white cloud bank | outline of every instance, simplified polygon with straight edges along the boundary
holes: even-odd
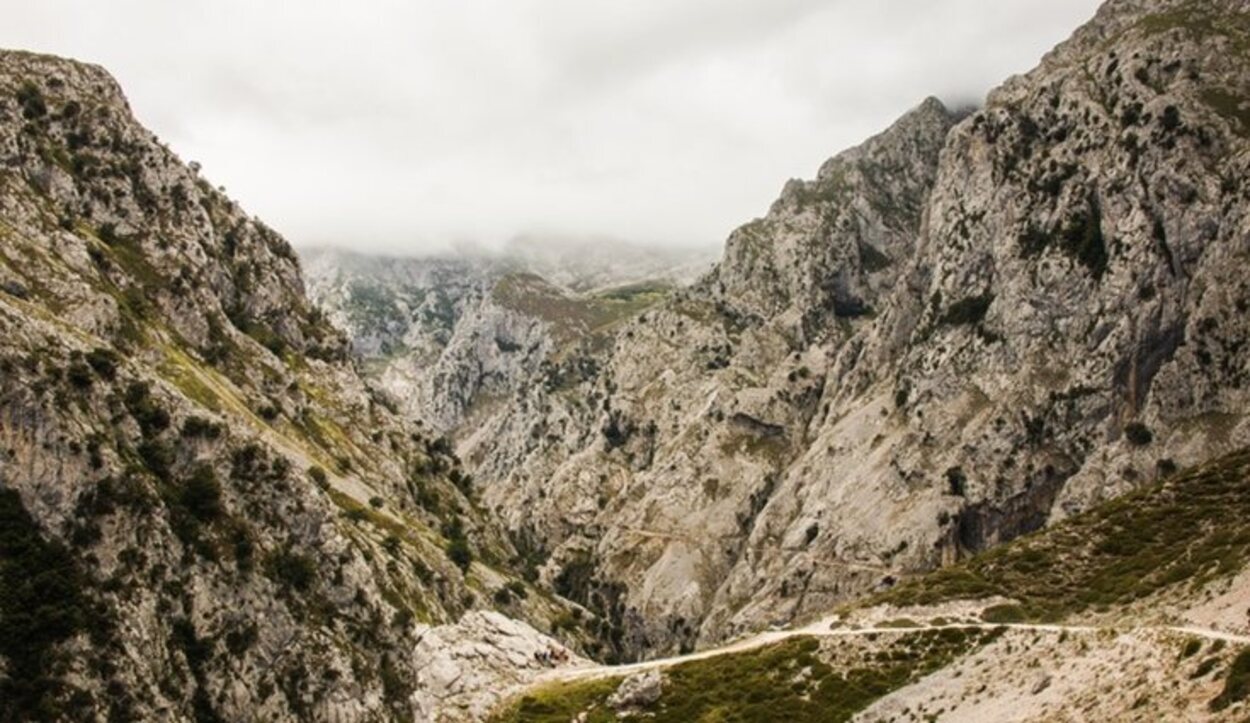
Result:
[[[185,158],[202,162],[204,174],[299,245],[326,244],[395,252],[431,250],[464,240],[492,243],[521,233],[608,236],[668,245],[718,244],[733,227],[764,211],[788,177],[810,177],[823,159],[881,129],[930,94],[955,102],[976,100],[1011,73],[1024,71],[1095,12],[1097,0],[358,0],[352,2],[259,0],[3,0],[0,46],[67,55],[107,66],[122,83],[138,116]]]

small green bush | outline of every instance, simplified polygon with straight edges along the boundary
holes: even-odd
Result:
[[[258,627],[255,621],[234,629],[226,634],[225,641],[227,650],[236,657],[240,656],[253,646],[259,640]]]
[[[182,437],[190,439],[196,438],[201,439],[216,439],[221,436],[223,429],[221,425],[199,416],[192,415],[185,419],[180,433]]]
[[[1124,432],[1126,437],[1131,444],[1138,447],[1143,447],[1153,443],[1153,434],[1150,429],[1140,422],[1131,422],[1125,426]]]
[[[32,81],[27,80],[21,85],[16,94],[16,98],[21,106],[24,118],[28,120],[34,120],[42,118],[47,114],[47,106],[40,88]]]
[[[209,522],[222,514],[221,489],[214,470],[209,464],[201,463],[194,468],[181,491],[180,498],[183,505],[189,513],[201,522]]]
[[[233,549],[236,566],[241,573],[250,573],[254,566],[255,545],[249,532],[245,527],[237,526],[233,532]]]
[[[1078,261],[1088,269],[1096,280],[1100,280],[1106,271],[1109,259],[1105,241],[1101,228],[1102,217],[1100,205],[1096,199],[1091,199],[1086,210],[1075,215],[1064,228],[1061,234],[1061,246],[1064,252]]]
[[[951,306],[941,318],[940,323],[947,326],[968,325],[978,324],[983,321],[994,301],[994,295],[985,294],[962,299]]]
[[[146,382],[134,382],[127,387],[125,394],[124,401],[129,412],[138,424],[145,437],[156,435],[168,428],[170,424],[170,418],[168,413],[158,405],[151,395],[151,385]]]
[[[473,493],[473,482],[471,476],[464,473],[460,468],[457,467],[450,470],[448,474],[448,478],[453,484],[458,489],[467,497],[472,497]]]
[[[1218,711],[1223,710],[1234,704],[1245,700],[1250,692],[1250,649],[1237,655],[1226,674],[1224,687],[1220,694],[1209,703],[1211,711]]]
[[[85,363],[81,361],[73,361],[69,366],[67,370],[67,379],[76,389],[83,390],[89,389],[94,384],[94,376],[89,366]]]
[[[471,565],[473,559],[473,555],[468,543],[464,538],[458,538],[451,541],[447,549],[448,558],[463,572],[468,570]]]
[[[966,495],[968,479],[966,475],[961,467],[956,466],[948,469],[945,474],[950,495],[962,497]]]
[[[87,363],[102,380],[111,381],[116,378],[116,370],[121,358],[114,351],[104,348],[96,348],[86,354],[85,358]]]
[[[984,622],[1000,624],[1005,623],[1017,623],[1024,622],[1027,618],[1025,611],[1019,605],[1009,604],[1004,604],[987,607],[982,611],[981,617]]]
[[[172,469],[176,456],[172,447],[159,439],[146,439],[139,444],[136,450],[144,465],[153,475],[162,480],[170,480]]]
[[[442,525],[442,533],[449,541],[447,555],[452,562],[463,571],[467,571],[473,561],[473,555],[466,536],[461,519],[457,516]]]
[[[316,579],[316,565],[312,558],[308,555],[297,553],[289,549],[283,549],[271,553],[266,557],[265,570],[269,578],[286,588],[304,592],[309,591]]]

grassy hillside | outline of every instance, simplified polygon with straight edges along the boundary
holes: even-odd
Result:
[[[811,637],[794,638],[763,648],[686,663],[667,670],[661,697],[638,710],[648,719],[662,723],[687,723],[691,721],[751,721],[832,722],[848,720],[875,700],[914,681],[997,637],[1000,631],[979,631],[948,628],[896,636],[879,644],[864,646],[845,641],[828,644]],[[587,723],[604,723],[619,719],[606,703],[621,681],[618,677],[548,686],[520,698],[493,719],[497,723],[563,723],[588,710]]]
[[[671,286],[662,282],[642,282],[581,295],[571,295],[535,275],[519,273],[509,275],[500,280],[492,292],[493,299],[502,306],[543,320],[549,323],[558,339],[565,341],[602,332],[619,322],[632,317],[666,298],[672,290]]]
[[[1250,561],[1250,501],[1250,450],[1243,450],[1175,475],[1163,482],[1125,496],[1045,530],[990,551],[964,563],[907,582],[875,601],[907,605],[1002,596],[1019,603],[993,611],[1003,620],[1057,621],[1088,611],[1099,612],[1138,600],[1169,588],[1196,589],[1216,578],[1237,573]]]
[[[47,56],[0,51],[0,227],[0,495],[0,720],[309,719],[314,702],[348,700],[357,717],[410,719],[418,623],[451,623],[470,610],[496,608],[546,627],[567,608],[510,577],[511,544],[474,500],[471,483],[448,443],[413,424],[362,379],[347,354],[347,341],[305,297],[298,262],[288,244],[183,163],[135,121],[117,84],[101,69]]]

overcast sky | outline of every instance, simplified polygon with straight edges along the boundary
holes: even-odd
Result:
[[[295,242],[414,253],[466,240],[494,243],[517,234],[608,237],[677,245],[718,245],[732,228],[764,212],[788,177],[810,177],[826,157],[873,134],[930,94],[955,103],[977,100],[1010,74],[1026,70],[1094,13],[1098,0],[291,0],[0,0],[0,45],[66,55],[105,65],[121,82],[138,117],[185,159],[202,162],[205,176]]]

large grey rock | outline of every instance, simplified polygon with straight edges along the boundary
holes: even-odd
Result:
[[[588,663],[558,642],[527,625],[494,612],[473,612],[453,625],[420,628],[413,657],[417,675],[417,686],[412,698],[416,720],[436,722],[482,721],[496,704],[534,679],[538,674],[560,667],[582,665]],[[565,657],[558,662],[548,662],[554,651]]]
[[[652,670],[632,675],[624,679],[605,703],[622,717],[637,713],[646,707],[658,701],[662,694],[665,681],[662,671]]]

